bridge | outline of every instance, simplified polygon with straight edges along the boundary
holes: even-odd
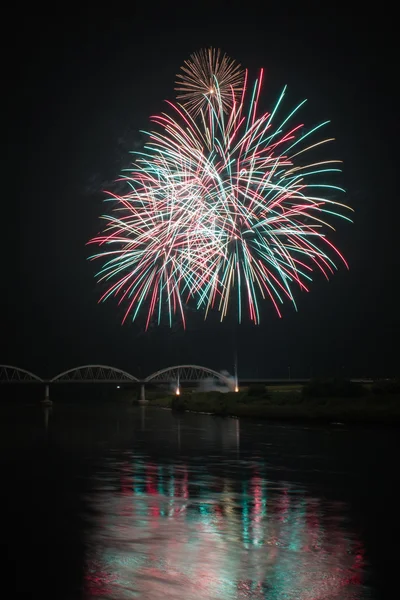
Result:
[[[239,381],[236,376],[229,376],[204,366],[187,364],[168,367],[155,372],[144,378],[138,378],[127,372],[113,366],[95,364],[91,365],[84,365],[69,369],[60,373],[49,379],[44,379],[25,369],[9,365],[0,365],[0,384],[42,384],[45,388],[45,403],[51,404],[49,393],[50,386],[61,384],[140,384],[140,402],[146,402],[145,393],[145,386],[153,384],[164,384],[174,386],[175,393],[179,396],[181,384],[196,384],[216,382],[220,385],[232,391],[239,391]],[[295,383],[302,384],[307,383],[311,379],[301,378],[240,378],[240,384],[263,384],[267,385]],[[371,383],[371,380],[363,379],[352,379],[353,382],[362,383]]]
[[[165,384],[174,385],[176,394],[180,394],[180,385],[189,383],[198,384],[204,382],[217,381],[224,386],[230,389],[237,389],[235,379],[206,367],[188,364],[169,367],[155,372],[144,378],[140,379],[125,371],[108,365],[95,364],[75,367],[62,372],[50,379],[44,379],[25,369],[9,365],[0,365],[0,384],[41,384],[45,386],[45,403],[51,403],[49,396],[50,385],[63,384],[115,384],[119,385],[136,383],[141,385],[140,401],[145,402],[145,384]]]

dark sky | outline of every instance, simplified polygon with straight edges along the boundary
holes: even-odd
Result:
[[[398,106],[398,44],[394,15],[363,11],[322,10],[320,5],[299,11],[269,9],[262,11],[250,2],[230,5],[229,9],[216,2],[189,14],[190,3],[178,8],[130,10],[109,2],[107,11],[98,6],[43,17],[33,12],[10,16],[7,51],[3,54],[4,146],[2,205],[2,248],[0,362],[26,367],[45,377],[79,364],[102,363],[118,366],[138,375],[172,364],[193,362],[218,369],[232,370],[235,344],[238,348],[240,373],[247,376],[286,376],[290,364],[293,377],[322,373],[390,376],[398,371],[399,310],[395,291],[399,269],[398,233],[399,197],[397,180]],[[334,240],[349,260],[350,272],[343,269],[328,283],[317,276],[309,294],[297,293],[298,313],[288,304],[280,320],[266,301],[262,306],[262,325],[235,326],[231,320],[221,325],[216,318],[204,323],[201,314],[188,313],[188,329],[160,327],[143,334],[143,323],[121,326],[121,314],[113,300],[98,306],[99,291],[94,280],[95,265],[86,260],[91,251],[84,245],[100,228],[98,218],[103,210],[103,188],[129,163],[128,151],[140,145],[139,129],[147,128],[149,114],[162,110],[164,98],[174,99],[174,76],[192,51],[211,45],[221,48],[256,74],[260,67],[267,69],[263,95],[272,102],[283,85],[288,84],[291,104],[308,97],[307,123],[331,119],[330,133],[338,139],[331,152],[345,161],[342,183],[347,190],[347,202],[356,210],[354,226],[341,222]]]

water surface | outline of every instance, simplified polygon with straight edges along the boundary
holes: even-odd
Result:
[[[70,552],[80,557],[80,572],[69,598],[128,600],[186,599],[357,600],[397,597],[396,572],[399,556],[397,502],[394,492],[399,476],[392,463],[397,451],[397,431],[389,429],[293,426],[189,414],[177,416],[165,410],[117,407],[113,410],[73,409],[56,405],[47,420],[47,444],[58,447],[52,461],[54,472],[64,471],[63,510],[72,527],[82,529],[80,554],[73,550],[74,539],[68,541]],[[18,446],[23,463],[30,444],[43,442],[44,416],[37,411],[14,422],[13,436],[2,436],[6,451]],[[71,509],[71,501],[64,498],[75,475],[81,482],[74,490],[82,503]],[[43,537],[64,517],[60,512],[41,529]],[[56,564],[60,564],[63,531],[54,550]],[[82,523],[72,520],[74,510],[85,513]],[[64,461],[74,461],[73,474],[65,472]],[[73,574],[65,564],[65,588]]]

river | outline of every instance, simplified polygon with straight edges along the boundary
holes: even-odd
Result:
[[[55,406],[49,414],[38,408],[26,407],[4,411],[0,426],[2,483],[2,582],[10,598],[29,598],[141,600],[262,600],[373,600],[398,597],[399,531],[398,497],[395,490],[400,478],[396,458],[398,451],[398,429],[346,427],[338,424],[327,427],[310,427],[190,414],[177,415],[162,409],[116,407],[107,409]]]

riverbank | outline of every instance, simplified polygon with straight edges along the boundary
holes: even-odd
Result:
[[[151,401],[151,405],[172,409],[177,412],[188,411],[202,413],[209,413],[214,415],[286,421],[309,421],[325,423],[339,422],[344,423],[362,423],[393,424],[400,425],[400,396],[396,394],[382,395],[368,394],[355,397],[306,397],[301,391],[288,393],[280,392],[274,392],[259,396],[251,394],[247,391],[238,393],[198,392],[176,396],[168,396]]]

